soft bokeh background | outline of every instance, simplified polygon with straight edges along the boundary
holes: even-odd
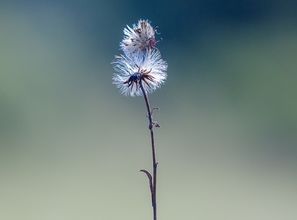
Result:
[[[146,179],[138,170],[143,168],[150,169],[150,148],[144,102],[142,98],[123,97],[111,83],[112,68],[110,64],[115,54],[120,53],[118,44],[122,37],[122,30],[125,25],[134,23],[140,18],[149,18],[159,29],[159,46],[164,58],[169,64],[168,79],[164,87],[151,96],[151,102],[160,109],[156,117],[161,126],[156,135],[159,164],[159,220],[239,220],[297,220],[297,58],[297,3],[292,0],[259,0],[135,1],[100,0],[96,1],[44,0],[11,1],[0,0],[0,220],[151,220],[150,197]]]

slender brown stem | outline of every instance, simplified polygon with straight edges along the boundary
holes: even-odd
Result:
[[[148,117],[149,121],[149,127],[151,140],[152,150],[152,167],[153,171],[152,180],[152,187],[151,194],[152,200],[153,216],[153,220],[157,220],[157,198],[156,194],[157,178],[157,166],[158,164],[156,160],[156,153],[154,137],[153,126],[152,114],[149,102],[148,97],[144,89],[141,80],[139,83],[143,94],[147,110]]]

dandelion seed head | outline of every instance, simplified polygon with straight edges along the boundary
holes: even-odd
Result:
[[[140,86],[142,85],[143,88],[146,93],[151,93],[162,85],[165,81],[167,77],[167,63],[162,59],[159,50],[153,50],[147,51],[144,56],[137,55],[133,56],[129,56],[125,55],[117,56],[115,61],[113,63],[115,72],[113,76],[113,83],[119,88],[121,93],[125,95],[135,96],[139,96],[143,95],[143,93]]]
[[[137,24],[134,24],[132,28],[127,25],[127,26],[124,30],[124,38],[120,44],[121,49],[123,50],[126,55],[130,54],[141,53],[145,53],[146,50],[149,50],[155,48],[157,42],[155,38],[155,30],[151,25],[148,20],[141,20],[143,19],[139,20]]]

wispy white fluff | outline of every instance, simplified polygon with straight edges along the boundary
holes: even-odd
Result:
[[[139,20],[137,24],[134,24],[132,28],[127,25],[127,26],[124,30],[124,38],[120,44],[120,46],[124,53],[127,55],[142,53],[144,53],[148,50],[152,49],[156,46],[155,31],[155,30],[151,25],[148,20]]]
[[[141,83],[146,93],[150,93],[161,86],[165,81],[167,77],[167,64],[161,57],[160,52],[156,49],[152,50],[149,50],[143,55],[138,54],[133,56],[125,55],[117,56],[115,61],[113,63],[115,72],[113,76],[113,83],[119,88],[121,93],[125,95],[135,96],[139,96],[143,95],[142,91],[140,87],[140,83]]]

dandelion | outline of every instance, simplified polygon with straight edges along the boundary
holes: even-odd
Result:
[[[118,56],[114,62],[114,66],[115,72],[113,78],[113,83],[120,89],[121,93],[125,95],[136,96],[142,96],[143,94],[141,87],[141,85],[146,93],[150,93],[161,86],[165,81],[167,76],[166,69],[167,71],[167,66],[166,62],[162,59],[159,50],[153,50],[147,52],[144,57],[138,56],[131,57],[124,55]]]
[[[152,171],[150,172],[145,169],[139,170],[147,176],[149,183],[149,187],[151,194],[151,198],[153,214],[153,220],[157,220],[157,166],[158,164],[156,156],[156,149],[154,135],[154,128],[159,127],[159,124],[153,121],[153,110],[158,108],[151,108],[149,103],[148,94],[154,91],[164,83],[167,77],[167,64],[161,57],[160,51],[156,48],[155,31],[147,20],[139,20],[137,25],[134,25],[132,29],[128,26],[124,30],[124,38],[120,44],[123,54],[124,55],[116,56],[115,61],[112,63],[115,71],[113,75],[113,83],[119,88],[121,93],[128,96],[143,96],[145,102],[149,125],[152,154]]]
[[[136,25],[134,24],[132,28],[127,25],[127,26],[124,30],[124,38],[120,44],[120,46],[124,53],[128,55],[130,54],[145,53],[146,51],[147,50],[155,48],[157,42],[155,38],[155,30],[151,25],[148,20],[139,20],[137,24]]]

